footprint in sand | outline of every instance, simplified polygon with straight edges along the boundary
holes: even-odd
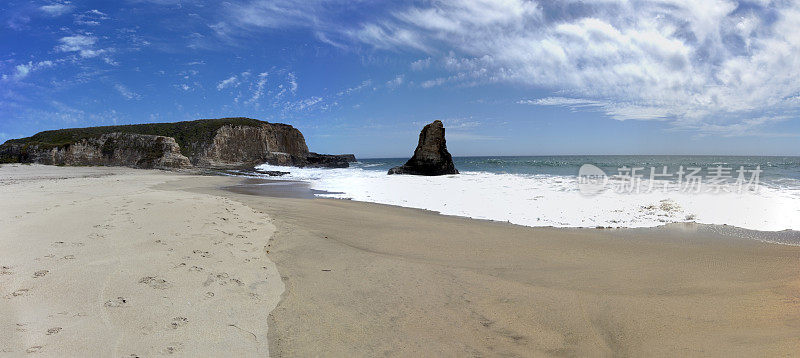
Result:
[[[195,254],[199,254],[202,257],[207,258],[212,256],[212,254],[207,251],[197,250],[193,250],[194,255]]]
[[[118,297],[115,299],[106,301],[104,304],[105,307],[120,307],[124,306],[127,302],[127,300],[123,297]]]
[[[155,277],[147,276],[140,279],[139,282],[147,285],[151,287],[151,288],[160,289],[166,289],[168,288],[172,285],[165,280],[157,277]]]
[[[54,327],[47,330],[47,335],[53,335],[58,333],[63,329],[60,327]]]
[[[37,278],[46,276],[49,272],[48,270],[38,270],[40,271],[36,271],[33,275],[33,278]]]
[[[227,273],[223,273],[213,274],[213,273],[208,275],[207,280],[203,284],[203,286],[208,286],[212,283],[216,282],[220,285],[226,285],[230,283],[235,284],[239,286],[244,286],[244,283],[240,280],[236,278],[230,278]]]
[[[173,354],[178,352],[183,349],[183,344],[181,343],[176,342],[172,343],[163,350],[163,353],[168,354]]]
[[[17,297],[25,295],[29,290],[30,289],[19,289],[15,291],[14,291],[5,297],[8,299],[12,298],[13,297]]]
[[[188,323],[188,319],[184,317],[175,317],[169,325],[168,327],[174,329],[176,329]]]

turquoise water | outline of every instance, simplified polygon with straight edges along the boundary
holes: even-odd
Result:
[[[572,176],[577,175],[579,168],[584,164],[592,164],[604,170],[607,175],[618,174],[618,167],[645,167],[645,177],[649,176],[649,167],[655,167],[659,172],[664,166],[668,166],[668,173],[675,173],[680,166],[703,168],[702,174],[707,174],[707,168],[719,166],[732,168],[735,177],[735,170],[742,166],[746,169],[754,169],[759,166],[762,171],[761,178],[762,184],[780,186],[800,186],[800,157],[794,156],[662,156],[624,155],[576,156],[506,156],[460,157],[453,158],[458,170],[463,171],[517,174]],[[361,159],[354,166],[367,170],[386,171],[392,167],[404,164],[408,158],[377,158],[373,159]]]

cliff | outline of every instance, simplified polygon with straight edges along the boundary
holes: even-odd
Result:
[[[351,156],[327,156],[309,152],[303,134],[291,125],[272,123],[246,118],[224,118],[168,123],[161,123],[65,129],[41,132],[27,138],[9,140],[0,146],[0,163],[16,162],[61,165],[114,165],[144,168],[179,168],[195,166],[207,168],[225,168],[242,167],[265,163],[277,165],[347,167]]]

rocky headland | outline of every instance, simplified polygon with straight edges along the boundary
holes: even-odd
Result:
[[[193,167],[218,169],[251,167],[262,163],[302,167],[348,167],[356,158],[352,155],[329,155],[310,152],[302,133],[291,125],[267,122],[248,118],[223,118],[167,123],[159,123],[65,129],[40,132],[30,137],[10,140],[0,146],[0,163],[35,163],[53,165],[82,166],[124,166],[138,168],[189,168]]]

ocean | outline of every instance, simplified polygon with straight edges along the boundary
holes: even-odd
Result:
[[[746,229],[765,231],[800,230],[800,157],[720,156],[625,156],[518,156],[456,157],[454,162],[461,174],[435,177],[387,175],[388,168],[404,164],[407,158],[361,159],[345,169],[295,168],[261,165],[257,169],[289,171],[288,175],[269,179],[303,181],[319,192],[317,196],[379,203],[430,210],[445,214],[500,221],[529,226],[578,227],[651,227],[673,222],[691,222],[733,226]],[[582,167],[587,164],[596,167],[607,176],[588,192],[581,179]]]

